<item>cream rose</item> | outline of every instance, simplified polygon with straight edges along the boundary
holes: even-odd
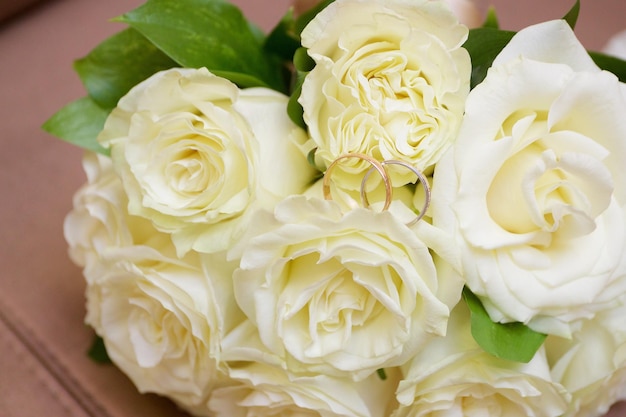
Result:
[[[567,412],[562,415],[566,417],[591,417],[604,415],[615,402],[626,399],[626,299],[624,299],[614,308],[601,312],[591,320],[586,321],[574,333],[571,340],[552,336],[546,340],[546,350],[551,363],[553,379],[563,385],[573,394]]]
[[[401,364],[430,336],[445,333],[449,307],[458,301],[463,282],[438,278],[435,262],[428,247],[444,248],[448,241],[427,223],[420,223],[415,233],[390,213],[358,208],[343,214],[335,202],[316,199],[307,199],[299,196],[290,198],[279,204],[273,215],[258,216],[252,224],[259,225],[243,247],[240,266],[233,278],[237,302],[257,330],[261,341],[271,353],[282,359],[292,372],[313,372],[340,377],[349,376],[356,380],[369,376],[378,369]]]
[[[459,23],[449,9],[439,2],[423,0],[336,0],[316,16],[302,32],[302,44],[315,61],[315,67],[305,78],[299,100],[304,110],[304,118],[316,150],[316,163],[324,169],[340,155],[355,152],[370,155],[378,159],[396,159],[407,161],[423,171],[433,165],[456,138],[468,92],[471,68],[469,54],[461,46],[467,38],[468,29]],[[336,181],[347,189],[359,189],[362,174],[371,166],[365,161],[354,159],[337,168]],[[406,184],[412,178],[409,172],[398,170],[396,185]]]
[[[168,396],[190,411],[206,410],[205,402],[211,389],[227,379],[222,371],[220,344],[222,336],[242,320],[242,315],[236,307],[230,282],[232,272],[236,264],[225,261],[223,254],[199,254],[191,250],[182,258],[177,257],[175,249],[168,235],[155,230],[149,221],[128,214],[126,197],[120,180],[115,174],[108,158],[88,153],[83,161],[90,181],[76,193],[73,210],[66,217],[65,232],[73,259],[83,267],[87,282],[87,321],[103,339],[111,359],[134,383],[141,392],[152,392]]]
[[[397,370],[390,372],[384,382],[376,375],[359,382],[350,380],[333,378],[322,375],[295,375],[287,371],[261,363],[241,363],[229,369],[233,384],[214,390],[208,403],[209,408],[216,417],[276,416],[345,417],[385,417],[389,403],[394,401],[393,394],[399,375]]]
[[[541,332],[568,335],[576,321],[593,315],[626,291],[626,269],[621,261],[626,255],[626,227],[624,210],[626,202],[626,171],[623,164],[626,159],[626,89],[614,75],[597,68],[565,22],[555,21],[523,29],[500,54],[484,81],[471,92],[467,101],[465,118],[458,140],[449,156],[436,167],[433,188],[434,225],[456,235],[454,244],[460,246],[466,284],[480,297],[493,320],[501,322],[520,321]]]
[[[135,218],[132,223],[128,223],[128,215],[126,209],[127,199],[121,188],[119,179],[113,170],[110,158],[91,152],[86,152],[83,158],[83,168],[87,177],[87,182],[75,194],[73,200],[73,208],[66,217],[64,223],[64,235],[69,247],[69,255],[74,263],[84,268],[84,275],[88,282],[95,282],[101,273],[98,269],[108,262],[109,254],[118,247],[135,245],[135,236],[148,236],[155,241],[159,241],[158,246],[165,246],[170,238],[164,234],[156,233],[150,222],[142,218]]]
[[[549,368],[542,348],[528,364],[499,359],[485,352],[476,344],[470,332],[469,312],[465,304],[459,304],[452,312],[446,337],[434,338],[403,368],[405,376],[400,382],[397,393],[398,400],[401,405],[391,416],[396,417],[455,417],[478,416],[501,417],[559,417],[567,408],[568,394],[562,386],[552,381]]]
[[[171,234],[180,254],[192,249],[204,252],[216,252],[227,248],[245,228],[250,208],[259,205],[272,204],[288,195],[301,192],[314,174],[300,146],[306,139],[305,133],[291,123],[286,113],[287,97],[270,90],[258,88],[240,91],[234,84],[203,69],[171,69],[154,75],[131,90],[111,113],[98,139],[103,146],[110,148],[116,170],[122,179],[129,201],[129,212],[152,221],[159,230]]]

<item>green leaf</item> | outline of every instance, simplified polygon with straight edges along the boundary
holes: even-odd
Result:
[[[60,110],[44,123],[42,127],[45,131],[61,139],[83,148],[103,154],[108,155],[109,151],[101,146],[97,141],[97,137],[103,127],[110,111],[97,105],[93,100],[88,97],[84,97],[68,104]]]
[[[576,0],[576,2],[566,15],[563,18],[568,24],[572,29],[574,29],[578,19],[580,8],[580,0]]]
[[[322,10],[335,0],[325,0],[318,3],[310,9],[306,11],[295,19],[293,8],[290,8],[270,34],[267,39],[265,49],[280,56],[284,59],[291,60],[297,49],[301,47],[300,35],[305,26]]]
[[[306,74],[298,73],[297,72],[295,86],[291,96],[290,97],[287,106],[287,113],[291,121],[303,129],[307,129],[307,127],[303,117],[303,109],[298,100],[301,94],[302,84],[304,80]]]
[[[621,82],[626,82],[626,61],[616,57],[601,53],[597,52],[589,52],[589,54],[596,64],[597,65],[604,70],[610,71],[618,77]]]
[[[495,58],[508,43],[515,34],[515,32],[501,30],[489,27],[477,28],[469,30],[469,35],[464,45],[471,57],[472,64],[471,89],[482,82],[485,77]]]
[[[108,355],[103,339],[99,336],[95,336],[92,345],[88,351],[88,355],[90,359],[97,363],[104,364],[113,363]]]
[[[248,22],[248,26],[250,31],[256,39],[258,44],[262,45],[265,41],[266,40],[266,36],[263,30],[253,22],[249,21]]]
[[[294,89],[287,103],[287,114],[291,120],[293,122],[298,126],[306,130],[307,128],[306,124],[303,117],[304,111],[301,104],[298,101],[302,92],[302,84],[304,77],[297,76],[296,80],[296,84]]]
[[[75,62],[74,66],[87,90],[91,98],[102,107],[109,108],[115,107],[120,98],[124,95],[134,86],[160,70],[171,68],[177,65],[174,61],[158,49],[136,30],[129,28],[110,37],[95,48],[85,57]]]
[[[227,78],[243,87],[262,86],[270,87],[280,91],[286,90],[281,67],[277,65],[274,57],[266,53],[256,33],[237,7],[223,0],[149,0],[144,5],[115,19],[126,23],[140,32],[162,51],[183,67],[196,68],[205,67],[216,75]]]
[[[285,60],[290,60],[294,57],[295,52],[300,46],[300,41],[299,34],[295,34],[295,21],[292,8],[290,8],[277,25],[268,36],[265,42],[265,48],[268,52],[276,54]]]
[[[463,291],[463,296],[471,312],[471,331],[472,335],[481,348],[487,352],[499,358],[519,362],[527,363],[532,359],[545,340],[546,335],[534,331],[522,323],[517,322],[513,323],[496,323],[491,320],[487,312],[478,297],[465,287]]]
[[[307,74],[314,68],[315,63],[312,58],[308,56],[306,48],[301,47],[295,51],[293,63],[296,71],[296,78],[293,92],[288,102],[287,109],[288,115],[293,122],[304,129],[308,128],[303,118],[303,109],[298,100],[300,96],[302,85]]]
[[[307,73],[311,71],[315,66],[315,62],[308,54],[306,48],[301,47],[295,52],[293,60],[294,66],[296,70],[302,73]]]
[[[487,13],[487,16],[482,26],[484,28],[488,28],[499,29],[499,23],[494,6],[490,6]]]

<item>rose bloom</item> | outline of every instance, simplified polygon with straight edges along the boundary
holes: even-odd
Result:
[[[470,331],[470,314],[466,306],[461,302],[452,312],[446,337],[432,338],[404,368],[405,376],[400,382],[397,393],[398,400],[401,405],[391,416],[396,417],[454,417],[477,416],[502,417],[560,417],[567,407],[568,394],[562,386],[552,381],[547,361],[542,348],[529,363],[520,363],[497,358],[483,351],[474,340]]]
[[[458,301],[462,285],[461,280],[448,280],[438,277],[435,260],[428,248],[446,248],[448,240],[429,225],[422,222],[412,230],[389,211],[379,212],[359,207],[344,214],[335,202],[296,196],[285,200],[277,206],[274,213],[259,213],[253,223],[256,227],[241,247],[241,262],[233,277],[237,302],[259,334],[262,344],[292,372],[310,372],[359,380],[370,375],[380,368],[399,365],[415,352],[429,335],[444,335],[450,307]]]
[[[338,379],[319,374],[313,375],[295,375],[287,371],[258,362],[240,364],[231,367],[229,371],[233,384],[214,390],[207,405],[216,417],[278,416],[321,417],[386,417],[390,402],[394,404],[393,395],[399,375],[398,370],[391,370],[383,382],[376,374],[358,383],[348,379]]]
[[[623,164],[626,159],[626,89],[614,75],[597,68],[565,22],[556,21],[530,27],[519,32],[497,58],[484,81],[471,92],[467,101],[465,117],[458,140],[451,152],[436,168],[433,189],[434,225],[455,235],[454,244],[461,249],[464,276],[470,289],[479,296],[494,322],[525,322],[537,331],[568,336],[577,320],[592,316],[626,291],[626,265],[621,261],[626,255],[626,229],[624,208],[626,203],[626,171]]]
[[[235,264],[226,262],[223,254],[201,254],[191,251],[179,259],[168,235],[157,231],[147,219],[128,215],[127,202],[121,182],[114,172],[110,159],[88,152],[83,160],[89,182],[75,194],[74,209],[67,215],[64,227],[72,258],[78,265],[83,266],[87,284],[87,321],[103,339],[110,358],[133,382],[141,392],[152,392],[168,396],[185,408],[206,416],[206,402],[209,392],[226,378],[220,358],[220,338],[242,319],[234,300],[230,280]]]
[[[469,87],[471,69],[469,53],[461,47],[469,32],[443,3],[424,0],[391,0],[387,1],[337,0],[324,9],[304,29],[301,36],[303,45],[315,62],[315,67],[305,78],[299,100],[304,110],[304,118],[316,151],[316,164],[323,170],[340,155],[355,152],[369,155],[377,159],[400,159],[424,171],[434,164],[455,139],[459,128]],[[349,189],[359,189],[361,175],[371,167],[366,161],[353,159],[338,167],[334,176],[339,185]],[[394,184],[399,186],[411,181],[412,175],[407,169],[394,172]]]
[[[228,248],[245,227],[252,206],[272,204],[290,194],[300,192],[309,182],[314,172],[299,145],[306,141],[306,134],[291,122],[286,113],[287,96],[262,88],[240,90],[228,80],[215,76],[204,69],[173,69],[157,73],[131,90],[111,113],[98,139],[103,146],[110,148],[115,168],[121,178],[128,196],[130,213],[151,220],[158,230],[171,234],[180,255],[191,249],[206,252],[215,252]]]
[[[549,336],[546,342],[546,349],[552,368],[553,378],[565,386],[573,394],[567,412],[562,415],[566,417],[591,417],[604,415],[614,403],[626,399],[626,300],[622,299],[616,307],[599,313],[596,317],[583,323],[580,329],[576,330],[571,339]]]

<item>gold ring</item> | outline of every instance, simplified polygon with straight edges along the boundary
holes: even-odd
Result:
[[[407,224],[407,226],[412,226],[424,217],[431,201],[431,190],[428,181],[421,171],[420,171],[405,161],[397,160],[385,160],[380,163],[384,169],[384,165],[400,165],[405,167],[414,173],[415,173],[419,181],[422,185],[425,191],[425,196],[426,196],[424,205],[416,218]],[[369,207],[369,203],[365,189],[365,185],[374,167],[372,167],[367,171],[362,180],[361,185],[361,197],[364,207]]]
[[[330,182],[331,172],[333,169],[341,160],[349,158],[356,158],[364,160],[370,163],[373,166],[368,170],[368,174],[375,169],[381,176],[383,180],[386,194],[384,206],[382,210],[387,210],[390,205],[392,198],[392,191],[393,193],[391,182],[386,170],[381,162],[380,162],[374,158],[364,154],[356,153],[350,153],[339,156],[331,163],[324,174],[323,181],[323,195],[326,200],[332,200],[332,197],[330,189]],[[367,200],[367,196],[363,201],[364,194],[362,191],[361,196],[363,205],[367,202],[366,208],[370,206]]]

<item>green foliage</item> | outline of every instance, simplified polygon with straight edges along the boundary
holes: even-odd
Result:
[[[300,46],[300,42],[299,33],[296,33],[295,28],[295,20],[293,12],[293,9],[289,9],[276,26],[270,33],[267,38],[265,44],[265,48],[268,52],[276,54],[285,60],[292,60],[295,52]]]
[[[55,114],[43,124],[42,128],[47,132],[61,139],[83,148],[107,155],[109,151],[100,146],[96,138],[102,129],[110,110],[101,108],[95,101],[88,97],[84,97],[68,104]]]
[[[112,108],[116,106],[118,101],[135,85],[159,71],[170,68],[175,67],[177,64],[157,48],[138,32],[129,28],[110,37],[95,48],[85,57],[75,62],[74,67],[86,88],[90,97],[103,108]]]
[[[300,37],[301,33],[308,23],[322,10],[335,0],[325,0],[320,2],[310,9],[306,11],[296,18],[295,17],[292,9],[288,10],[281,20],[268,36],[266,43],[266,49],[270,52],[280,56],[284,59],[288,60],[292,60],[297,49],[301,47],[301,41]]]
[[[306,124],[303,118],[303,109],[298,100],[300,96],[302,85],[307,74],[313,69],[315,64],[312,58],[309,57],[305,48],[299,48],[294,55],[294,65],[296,73],[296,78],[293,92],[288,102],[287,111],[290,118],[294,123],[305,129],[307,128]]]
[[[106,364],[113,363],[108,355],[104,342],[102,338],[98,336],[95,336],[92,345],[88,351],[88,355],[90,359],[97,363]]]
[[[298,101],[301,93],[301,88],[305,78],[315,65],[314,61],[307,55],[306,48],[301,47],[301,33],[311,20],[334,0],[322,0],[308,10],[304,12],[297,18],[294,17],[293,10],[289,10],[276,27],[267,38],[266,47],[268,51],[277,55],[286,60],[293,60],[294,73],[291,84],[291,94],[287,108],[287,112],[291,120],[296,124],[304,129],[308,128],[303,118],[303,110]]]
[[[472,63],[471,89],[483,81],[495,58],[514,36],[516,32],[510,31],[500,30],[498,21],[494,9],[490,7],[486,20],[481,28],[471,29],[467,40],[464,45],[470,54]],[[576,2],[563,19],[566,20],[570,27],[574,28],[578,17],[580,6],[580,1],[576,0]]]
[[[563,18],[568,24],[572,29],[574,29],[578,19],[580,8],[580,1],[576,0],[576,2],[572,8],[569,11]]]
[[[265,45],[267,51],[287,61],[293,61],[293,67],[295,67],[295,71],[291,79],[290,89],[291,95],[288,107],[288,114],[293,122],[306,129],[306,126],[302,118],[302,108],[297,101],[300,95],[302,84],[307,73],[313,68],[314,64],[312,60],[306,55],[306,50],[301,47],[301,33],[306,26],[317,14],[335,0],[323,0],[296,18],[292,8],[288,11],[267,38]],[[302,56],[307,56],[304,61]],[[307,63],[303,66],[302,61]],[[306,65],[306,70],[302,68]]]
[[[245,18],[237,7],[223,0],[148,0],[145,4],[117,19],[128,24],[141,33],[157,47],[181,66],[192,68],[205,67],[215,74],[229,79],[242,87],[263,86],[272,88],[279,91],[286,91],[286,85],[282,76],[282,71],[275,58],[265,52],[257,33]]]
[[[464,45],[470,54],[472,65],[471,84],[471,88],[473,88],[484,80],[488,70],[496,57],[514,36],[515,32],[502,30],[491,27],[483,27],[470,30],[468,38]]]
[[[493,322],[479,299],[466,287],[463,291],[463,297],[467,304],[471,312],[471,331],[472,335],[481,348],[487,352],[499,358],[513,361],[526,363],[530,361],[546,339],[546,335],[534,331],[522,323],[517,322],[513,323],[497,323]]]
[[[626,61],[619,58],[608,55],[602,53],[594,52],[589,52],[590,56],[598,66],[602,69],[609,71],[616,75],[621,82],[626,82]]]
[[[496,13],[495,9],[492,5],[488,10],[486,19],[485,20],[482,26],[483,27],[491,28],[495,29],[499,29],[499,22]]]

